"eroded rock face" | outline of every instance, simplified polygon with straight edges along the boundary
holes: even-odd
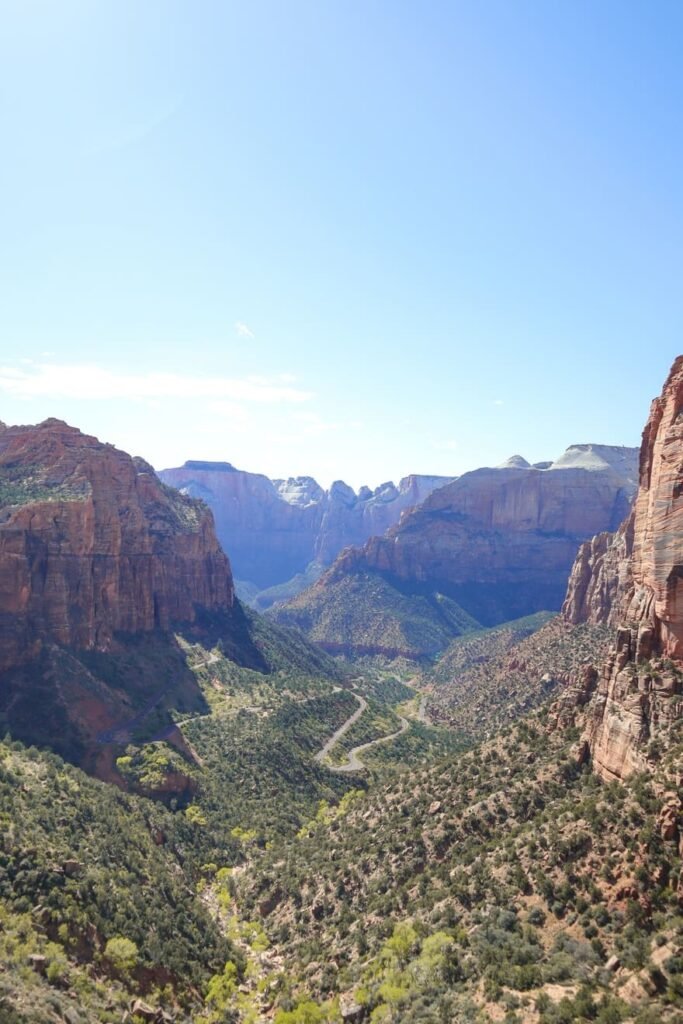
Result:
[[[626,618],[645,623],[652,629],[658,653],[683,661],[683,358],[679,358],[674,365],[661,397],[653,402],[649,420],[644,431],[640,463],[640,485],[635,507],[631,561],[632,583],[627,596]]]
[[[31,659],[45,642],[86,650],[108,650],[115,633],[137,634],[169,629],[174,622],[193,622],[199,608],[214,610],[232,608],[234,593],[229,563],[216,538],[211,514],[204,506],[163,486],[150,466],[55,419],[37,425],[0,430],[0,672]]]
[[[532,468],[517,455],[499,468],[477,470],[436,491],[382,537],[372,537],[361,549],[345,552],[332,567],[334,575],[363,571],[379,572],[400,581],[418,584],[431,583],[447,592],[480,622],[489,625],[540,610],[560,608],[566,588],[566,581],[580,543],[598,531],[615,530],[628,511],[635,491],[636,450],[581,444],[573,447],[547,469]]]
[[[403,478],[397,486],[389,481],[374,490],[362,487],[357,495],[344,481],[335,481],[327,492],[308,476],[273,481],[262,475],[237,470],[228,463],[206,463],[192,461],[179,468],[163,470],[159,475],[167,483],[193,496],[203,498],[213,510],[218,537],[229,552],[237,580],[249,580],[261,589],[282,583],[305,571],[309,563],[330,564],[341,550],[349,545],[362,544],[370,535],[382,533],[398,521],[403,511],[423,501],[434,489],[449,483],[451,478],[417,475]]]
[[[606,777],[622,777],[647,766],[648,757],[656,756],[656,741],[666,738],[673,722],[680,716],[680,701],[671,699],[681,694],[683,667],[683,436],[683,357],[677,358],[660,397],[653,402],[641,445],[639,487],[633,510],[616,535],[597,537],[581,549],[573,570],[563,611],[569,622],[608,622],[616,627],[615,647],[600,672],[600,681],[588,711],[586,735],[595,769]]]
[[[601,533],[581,545],[571,572],[562,613],[567,622],[574,624],[589,622],[596,624],[613,624],[618,615],[618,601],[623,593],[623,587],[628,571],[628,551],[634,518],[630,515],[618,531]]]

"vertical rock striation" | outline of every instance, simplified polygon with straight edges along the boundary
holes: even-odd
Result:
[[[657,739],[664,739],[680,713],[681,703],[676,698],[682,692],[683,664],[683,357],[677,357],[660,397],[653,401],[643,436],[640,455],[639,488],[632,512],[614,536],[600,535],[582,546],[573,569],[563,610],[567,622],[607,622],[616,628],[615,645],[600,674],[589,708],[586,736],[595,769],[605,777],[623,777],[647,766],[648,757],[656,756]]]

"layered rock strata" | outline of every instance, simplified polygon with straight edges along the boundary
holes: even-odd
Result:
[[[229,463],[189,461],[179,468],[163,470],[159,474],[164,482],[207,502],[213,511],[219,538],[229,552],[236,579],[250,582],[263,589],[288,581],[314,563],[328,566],[344,547],[364,543],[369,536],[383,533],[398,521],[402,513],[423,501],[437,488],[451,482],[452,478],[421,475],[407,476],[396,486],[390,481],[373,490],[364,486],[358,493],[342,481],[335,482],[329,490],[324,490],[310,476],[273,481],[262,475],[238,470]]]
[[[339,583],[347,578],[380,577],[402,594],[446,595],[479,623],[489,626],[544,610],[559,610],[566,592],[567,579],[580,544],[597,532],[614,530],[628,512],[637,487],[637,449],[576,444],[546,468],[532,467],[517,455],[498,468],[476,470],[433,492],[423,503],[403,516],[384,536],[370,538],[362,547],[346,550],[314,586],[274,613],[282,620],[299,626],[325,643],[351,645],[357,641],[338,599]]]
[[[88,650],[107,650],[115,633],[139,634],[158,629],[166,632],[174,622],[193,622],[198,609],[230,609],[234,598],[230,565],[216,538],[211,513],[205,506],[162,485],[149,465],[54,419],[32,426],[0,429],[0,672],[32,658],[44,642]]]

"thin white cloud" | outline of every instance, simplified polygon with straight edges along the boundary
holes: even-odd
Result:
[[[244,338],[253,339],[255,338],[255,334],[249,327],[247,324],[241,321],[237,321],[234,326],[236,331],[237,335]]]
[[[313,397],[312,393],[262,377],[250,378],[208,377],[169,373],[126,374],[94,365],[41,363],[26,369],[8,366],[0,368],[0,392],[16,398],[27,399],[39,397],[100,400],[115,399],[147,400],[152,399],[210,399],[260,403],[304,403]]]
[[[502,406],[504,405],[504,401],[500,399],[497,399],[493,401],[493,405],[496,406]]]

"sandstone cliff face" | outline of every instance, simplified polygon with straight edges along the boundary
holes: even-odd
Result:
[[[617,605],[628,571],[628,550],[632,536],[633,518],[631,513],[616,533],[602,532],[581,545],[569,577],[567,592],[561,614],[571,625],[585,622],[612,625],[617,614]]]
[[[614,537],[598,537],[582,547],[573,570],[563,611],[568,622],[607,622],[616,627],[616,644],[596,679],[588,711],[586,737],[595,769],[606,777],[622,777],[645,766],[653,752],[650,743],[666,737],[674,720],[680,716],[681,703],[673,698],[682,693],[683,653],[683,386],[683,357],[676,359],[661,396],[654,400],[644,432],[640,456],[639,489],[632,512]]]
[[[337,575],[360,571],[377,571],[402,581],[435,584],[451,595],[475,618],[488,625],[544,609],[560,608],[566,588],[566,580],[581,541],[599,531],[614,530],[628,512],[635,489],[636,450],[584,445],[571,448],[562,458],[545,469],[532,468],[517,456],[499,468],[475,470],[433,493],[423,504],[409,513],[383,537],[372,537],[362,549],[344,552],[331,571]]]
[[[271,612],[278,621],[297,626],[328,649],[354,653],[397,649],[416,659],[436,656],[453,638],[476,625],[494,625],[544,610],[560,609],[566,590],[566,580],[580,543],[597,530],[614,529],[629,509],[636,485],[637,450],[585,445],[572,447],[559,461],[539,468],[516,456],[499,468],[476,470],[433,492],[422,504],[407,513],[383,537],[373,536],[360,548],[347,548],[317,583]],[[357,621],[356,609],[363,608],[366,628]],[[351,594],[353,613],[348,608]]]
[[[34,426],[5,428],[0,431],[0,672],[31,659],[45,642],[86,650],[107,650],[116,632],[136,634],[168,629],[176,621],[193,622],[198,609],[230,609],[234,595],[229,563],[215,536],[211,514],[205,507],[164,487],[149,466],[55,419]]]
[[[398,487],[389,482],[375,489],[362,488],[358,494],[340,480],[326,492],[310,477],[271,480],[262,475],[237,470],[228,463],[209,463],[192,461],[179,468],[164,470],[159,474],[164,482],[206,501],[213,510],[218,537],[229,552],[236,577],[265,588],[284,582],[303,572],[310,563],[330,564],[344,547],[362,543],[371,535],[383,532],[397,522],[403,511],[421,502],[436,488],[450,482],[450,478],[427,476],[410,476],[400,481]]]

